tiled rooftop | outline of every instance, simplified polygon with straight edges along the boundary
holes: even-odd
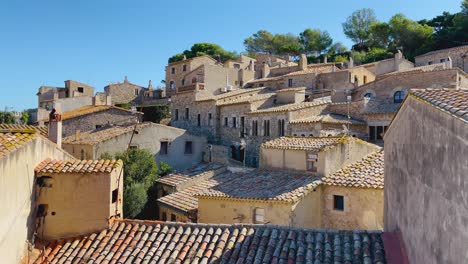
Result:
[[[265,100],[273,96],[275,96],[275,93],[259,93],[255,94],[252,94],[252,95],[235,98],[230,99],[230,98],[222,100],[223,101],[218,101],[216,105],[220,106],[227,105],[256,102],[255,101]]]
[[[288,92],[295,91],[295,92],[304,91],[306,90],[306,87],[295,87],[291,88],[284,88],[276,91],[276,93]]]
[[[367,99],[364,99],[360,102],[359,103],[363,104],[361,113],[365,114],[386,114],[397,113],[399,108],[401,104],[399,103],[394,103],[392,99],[387,99],[371,98],[367,103],[366,105],[363,101]]]
[[[134,124],[129,126],[116,126],[100,129],[84,132],[79,133],[78,135],[74,135],[64,138],[63,141],[64,144],[80,144],[93,145],[113,138],[127,133],[131,133],[134,128]],[[151,125],[148,123],[142,123],[137,125],[137,129],[144,127]]]
[[[13,132],[30,132],[35,131],[46,137],[48,136],[48,130],[47,126],[40,126],[26,125],[6,124],[0,124],[0,133],[1,131],[6,132],[6,131]]]
[[[111,109],[117,109],[122,111],[131,112],[133,112],[130,110],[113,106],[106,106],[102,105],[100,106],[84,106],[80,108],[71,111],[65,112],[62,115],[62,120],[64,120],[74,118],[80,116],[99,112]],[[141,112],[137,112],[137,113],[142,114]]]
[[[245,94],[255,94],[263,90],[267,89],[269,89],[264,87],[261,87],[257,88],[243,88],[231,91],[206,98],[204,98],[196,101],[202,101],[215,100],[219,100],[231,97],[238,96],[245,96]]]
[[[326,185],[341,186],[350,187],[371,188],[384,189],[384,150],[380,150],[366,156],[362,159],[346,166],[334,173],[326,177],[322,178],[322,182]]]
[[[426,89],[415,89],[411,91],[410,95],[422,100],[434,106],[443,111],[445,111],[467,122],[468,122],[468,89],[435,89],[430,88]]]
[[[315,73],[315,74],[327,72],[331,72],[335,69],[336,70],[337,69],[333,62],[329,64],[324,64],[310,65],[304,70],[292,72],[285,75],[283,76],[294,76],[299,75],[310,74]]]
[[[327,147],[333,146],[341,143],[344,137],[297,137],[285,136],[268,141],[264,142],[261,146],[262,148],[273,149],[296,150],[301,150],[320,151]]]
[[[209,163],[205,164],[200,164],[189,169],[178,172],[174,172],[166,176],[159,178],[156,182],[171,186],[176,186],[180,184],[190,180],[201,176],[211,171],[221,170],[224,166],[222,164],[214,163]]]
[[[264,170],[253,170],[246,173],[239,173],[224,179],[214,186],[195,194],[198,197],[211,197],[224,198],[247,199],[263,200],[287,202],[296,202],[319,185],[321,182],[319,178],[312,176],[306,172],[277,170],[276,171]]]
[[[254,225],[224,225],[190,224],[150,221],[126,220],[116,220],[110,228],[88,235],[52,242],[45,248],[44,255],[39,257],[35,264],[46,263],[197,263],[381,263],[385,263],[385,253],[381,231],[342,231],[296,228],[268,225],[264,226]]]
[[[1,158],[21,147],[33,139],[38,136],[35,130],[24,130],[22,133],[21,130],[11,130],[17,132],[11,132],[7,130],[0,130],[0,158]]]
[[[46,159],[36,166],[35,171],[37,173],[49,173],[53,174],[64,173],[95,173],[99,172],[104,173],[109,173],[116,168],[121,167],[123,164],[121,160],[56,160]]]
[[[180,210],[178,211],[187,212],[198,209],[198,199],[195,194],[202,192],[211,187],[215,186],[232,178],[238,176],[229,172],[225,172],[225,173],[217,175],[209,179],[202,180],[194,185],[187,188],[162,197],[158,199],[158,203],[164,206],[168,206]]]
[[[302,103],[297,103],[281,105],[279,106],[260,109],[253,111],[247,113],[250,114],[260,114],[265,113],[284,112],[298,110],[306,108],[320,106],[325,104],[329,104],[326,102],[300,102]]]
[[[417,57],[421,57],[429,55],[431,55],[442,52],[457,52],[461,51],[468,50],[468,45],[465,45],[461,46],[455,47],[444,49],[431,51],[427,53],[421,55],[415,56]]]
[[[324,115],[313,116],[307,117],[302,119],[292,120],[288,123],[293,124],[314,123],[321,122],[319,123],[340,124],[363,125],[367,124],[363,121],[357,120],[353,118],[349,119],[346,116],[338,114],[322,114]]]

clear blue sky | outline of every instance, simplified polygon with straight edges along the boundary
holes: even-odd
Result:
[[[74,1],[54,0],[2,0],[0,6],[0,110],[7,106],[19,110],[37,107],[37,90],[41,85],[64,86],[63,80],[71,79],[87,83],[96,87],[97,92],[110,82],[122,81],[126,74],[130,81],[145,86],[151,78],[156,85],[164,76],[164,70],[168,57],[189,48],[195,42],[214,42],[229,50],[244,51],[243,40],[259,29],[265,29],[275,33],[291,32],[297,34],[307,27],[316,28],[329,31],[334,40],[343,42],[347,46],[351,45],[342,32],[341,24],[354,10],[365,7],[374,9],[379,20],[386,21],[394,14],[400,12],[415,20],[434,17],[445,11],[459,12],[461,0],[329,0],[325,1],[307,0],[278,1],[274,0],[240,0],[232,1],[210,0],[185,1],[177,0],[78,0]]]

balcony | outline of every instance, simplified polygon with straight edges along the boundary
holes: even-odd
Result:
[[[191,91],[200,90],[204,90],[205,84],[203,83],[194,83],[194,84],[183,86],[177,88],[177,93]]]

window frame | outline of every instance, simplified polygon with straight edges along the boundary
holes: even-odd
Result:
[[[169,146],[169,142],[167,141],[160,141],[160,149],[159,154],[162,155],[168,155]],[[163,150],[164,148],[164,152]]]
[[[339,195],[335,194],[333,196],[333,210],[341,212],[344,212],[345,210],[345,200],[343,195]]]
[[[193,153],[193,141],[185,141],[184,150],[184,154],[187,155],[192,155]],[[190,146],[189,148],[187,147]]]
[[[400,90],[396,91],[395,91],[393,95],[393,102],[396,103],[402,103],[405,97],[405,95],[404,91]]]

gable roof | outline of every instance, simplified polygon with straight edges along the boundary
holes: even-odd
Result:
[[[322,182],[326,185],[352,187],[371,188],[384,189],[384,150],[380,150],[367,155],[362,159],[350,164],[330,175],[322,178]]]
[[[295,150],[299,150],[320,151],[326,148],[332,146],[342,143],[344,139],[343,137],[296,137],[286,136],[267,141],[261,144],[261,148],[270,149]]]
[[[318,64],[308,65],[308,67],[304,70],[295,71],[284,75],[282,75],[288,77],[291,76],[302,75],[311,74],[315,74],[327,72],[331,72],[338,69],[335,65],[334,63],[330,63],[326,64]]]
[[[446,52],[454,52],[468,50],[468,45],[465,45],[461,46],[444,49],[437,50],[431,51],[417,56],[414,58],[422,57],[435,54],[437,53]]]
[[[204,190],[194,195],[197,197],[227,198],[253,200],[274,201],[290,203],[298,201],[322,183],[319,177],[310,176],[310,173],[299,171],[273,170],[254,170],[244,173],[230,173],[233,175],[225,179],[216,185]]]
[[[99,263],[108,261],[122,263],[254,263],[329,263],[333,262],[354,263],[362,262],[367,263],[385,263],[385,252],[381,231],[343,231],[297,228],[283,226],[265,225],[220,225],[161,222],[157,221],[119,220],[114,221],[110,228],[95,233],[49,243],[36,263],[55,263],[75,263],[88,262]]]
[[[159,183],[175,187],[193,179],[198,178],[212,171],[222,170],[225,167],[221,164],[215,163],[209,163],[207,164],[200,164],[191,168],[178,172],[174,172],[168,175],[159,178],[157,181]]]
[[[134,124],[129,126],[114,126],[106,128],[93,130],[92,131],[80,132],[78,136],[76,135],[69,136],[63,139],[63,144],[75,144],[92,145],[109,140],[111,139],[127,133],[131,133],[135,128]],[[137,130],[150,125],[150,123],[141,123],[137,125]]]
[[[366,125],[366,122],[362,121],[352,118],[348,118],[347,116],[339,114],[331,113],[327,113],[329,114],[324,114],[302,118],[303,119],[292,120],[288,123],[293,124],[318,123],[339,124],[363,125]]]
[[[36,130],[29,130],[23,129],[25,130],[0,130],[0,159],[7,155],[15,151],[31,141],[35,138],[38,137],[38,133],[36,133]]]
[[[0,124],[0,131],[7,132],[7,131],[12,132],[30,132],[32,133],[34,131],[46,137],[48,136],[48,127],[46,126],[23,125],[11,124]]]
[[[468,89],[442,89],[428,88],[426,89],[415,89],[411,90],[410,95],[427,103],[440,110],[448,113],[468,123]]]
[[[121,160],[57,160],[47,159],[39,163],[35,168],[35,172],[38,173],[56,174],[63,173],[109,173],[118,167],[122,167],[123,163]]]
[[[70,119],[89,114],[95,113],[112,109],[114,109],[127,112],[132,113],[132,111],[124,108],[113,106],[106,106],[102,105],[100,106],[96,106],[90,105],[92,106],[84,106],[77,109],[71,111],[65,112],[62,115],[62,120],[65,120]],[[135,112],[138,114],[144,114],[141,112]]]
[[[261,109],[256,110],[249,112],[246,113],[248,114],[260,114],[265,113],[284,112],[293,111],[313,107],[324,105],[330,103],[323,101],[319,102],[304,102],[298,103],[286,104],[278,106]]]

